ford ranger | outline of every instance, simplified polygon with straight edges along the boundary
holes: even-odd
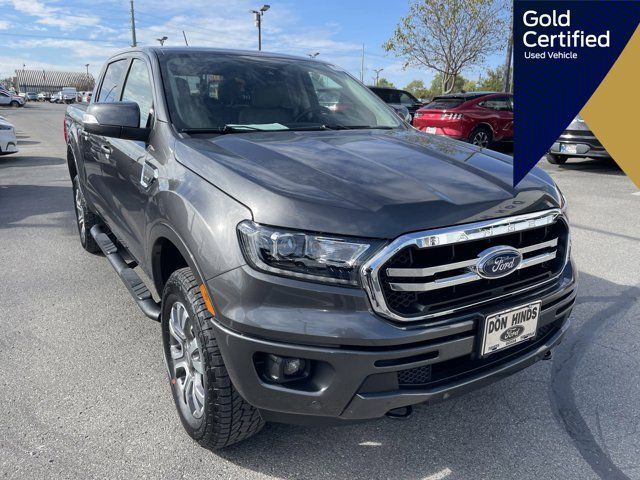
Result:
[[[181,422],[190,436],[207,448],[221,448],[252,436],[268,421],[304,424],[342,424],[387,416],[407,417],[415,404],[432,404],[496,381],[547,357],[565,334],[576,293],[576,272],[570,256],[570,237],[564,196],[545,172],[536,168],[516,187],[512,187],[512,159],[500,153],[412,129],[368,89],[342,68],[320,61],[267,53],[195,48],[140,47],[120,52],[105,63],[89,105],[69,105],[64,121],[68,165],[81,244],[89,253],[103,252],[144,314],[160,323],[170,387]],[[331,88],[337,99],[329,108],[319,102],[318,93]]]

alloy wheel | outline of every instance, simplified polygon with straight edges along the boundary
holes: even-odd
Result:
[[[188,411],[196,419],[201,418],[204,412],[205,397],[204,376],[204,359],[194,332],[192,321],[184,305],[180,302],[175,302],[171,308],[169,321],[170,349],[173,376],[172,381],[178,389],[178,396],[183,410]]]
[[[474,135],[472,143],[477,146],[484,148],[488,146],[489,142],[489,138],[487,133],[483,131],[479,131]]]
[[[80,190],[76,187],[75,198],[75,202],[77,219],[78,225],[80,232],[81,237],[84,238],[86,230],[84,210],[83,206],[82,197]]]

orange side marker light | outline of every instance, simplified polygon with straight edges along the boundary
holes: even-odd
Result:
[[[206,309],[210,312],[212,316],[216,316],[212,303],[205,286],[206,285],[202,284],[199,287],[200,291],[205,303]]]

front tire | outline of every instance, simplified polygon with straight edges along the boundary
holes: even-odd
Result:
[[[568,159],[566,156],[562,156],[549,153],[546,156],[547,161],[551,164],[556,165],[562,165],[566,163]]]
[[[98,253],[100,249],[91,234],[90,231],[93,226],[99,223],[99,218],[87,206],[86,202],[79,185],[79,177],[76,175],[73,181],[74,207],[79,235],[82,247],[88,252],[93,254]]]
[[[10,106],[13,108],[17,108],[21,105],[20,104],[19,102],[14,100],[10,102]]]
[[[207,309],[198,285],[190,269],[186,267],[176,271],[171,275],[163,290],[161,319],[164,350],[170,376],[171,390],[181,422],[188,434],[202,446],[209,449],[220,449],[249,438],[260,431],[264,425],[258,410],[244,400],[236,390],[229,376],[219,349],[211,323],[213,318]]]

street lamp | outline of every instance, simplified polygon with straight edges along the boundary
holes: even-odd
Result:
[[[317,57],[320,53],[321,52],[316,52],[314,53],[309,53],[307,54],[311,59],[312,57],[312,59]]]
[[[169,38],[166,36],[164,36],[160,38],[157,38],[157,41],[159,41],[160,45],[163,46],[165,41]]]
[[[90,64],[86,63],[88,64],[85,64],[87,77],[89,74],[88,68]]]
[[[374,69],[374,70],[376,73],[375,82],[375,86],[378,86],[379,76],[380,72],[384,70],[384,68],[379,68],[381,69]]]
[[[261,7],[259,11],[257,10],[250,10],[249,12],[254,14],[255,18],[255,23],[258,29],[258,50],[261,51],[262,41],[261,29],[262,17],[266,11],[271,7],[265,4]]]

